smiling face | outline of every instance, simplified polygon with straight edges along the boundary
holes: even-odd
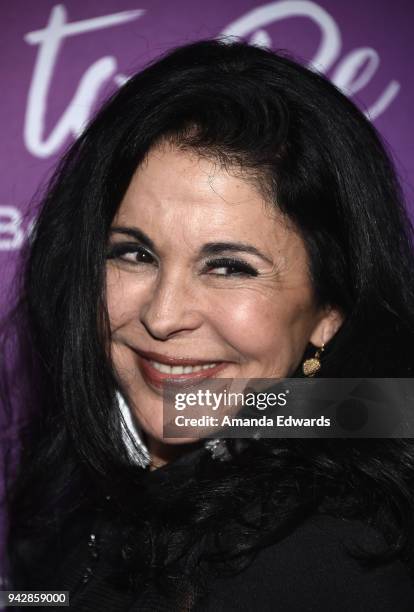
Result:
[[[150,150],[145,162],[137,169],[112,224],[108,250],[107,275],[107,304],[111,328],[112,359],[119,379],[130,400],[132,409],[150,440],[162,440],[162,392],[160,387],[164,379],[198,379],[208,376],[227,378],[276,378],[290,376],[299,364],[309,341],[318,346],[330,339],[339,326],[337,312],[317,309],[310,278],[308,258],[303,241],[275,208],[265,202],[254,182],[235,172],[228,172],[216,162],[166,144]]]

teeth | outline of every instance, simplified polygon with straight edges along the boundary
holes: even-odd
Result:
[[[150,361],[151,365],[158,371],[162,373],[171,374],[187,374],[204,370],[209,369],[215,367],[217,363],[193,366],[172,366],[153,361]]]

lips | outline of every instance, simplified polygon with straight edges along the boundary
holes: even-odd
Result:
[[[228,362],[211,361],[172,357],[161,355],[157,353],[138,351],[138,364],[144,379],[152,386],[161,389],[165,383],[178,385],[193,384],[206,379],[216,376],[228,365]]]

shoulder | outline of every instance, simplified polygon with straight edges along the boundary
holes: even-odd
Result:
[[[335,518],[325,515],[311,517],[286,538],[261,550],[249,567],[237,575],[230,578],[218,578],[213,588],[216,612],[222,611],[259,609],[263,612],[274,610],[276,606],[285,612],[334,610],[338,612],[381,612],[398,610],[402,612],[414,610],[414,586],[403,563],[394,561],[372,568],[363,567],[351,553],[359,548],[370,551],[380,551],[385,545],[384,539],[377,531],[361,522]]]

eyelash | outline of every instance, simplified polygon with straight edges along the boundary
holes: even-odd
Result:
[[[107,259],[120,259],[133,265],[144,264],[150,264],[154,262],[155,258],[150,252],[143,248],[136,245],[126,244],[118,244],[111,247],[107,255]],[[209,270],[213,268],[226,268],[235,270],[231,273],[221,274],[215,274],[218,276],[249,276],[253,277],[258,276],[258,271],[252,266],[244,261],[233,258],[219,258],[217,259],[207,261],[205,265],[205,270]],[[130,259],[123,258],[124,255],[134,253],[138,255],[143,255],[150,258],[150,261],[133,261]]]
[[[219,258],[206,262],[206,269],[215,268],[234,268],[237,272],[230,274],[218,275],[221,276],[258,276],[258,271],[254,267],[241,260],[236,259],[232,258]]]
[[[123,244],[116,244],[111,246],[107,255],[107,259],[120,259],[128,263],[134,264],[145,263],[152,263],[154,259],[153,255],[147,250],[135,244],[121,243]],[[131,259],[127,259],[123,258],[124,255],[133,253],[143,255],[150,258],[152,261],[137,261],[133,262]]]

